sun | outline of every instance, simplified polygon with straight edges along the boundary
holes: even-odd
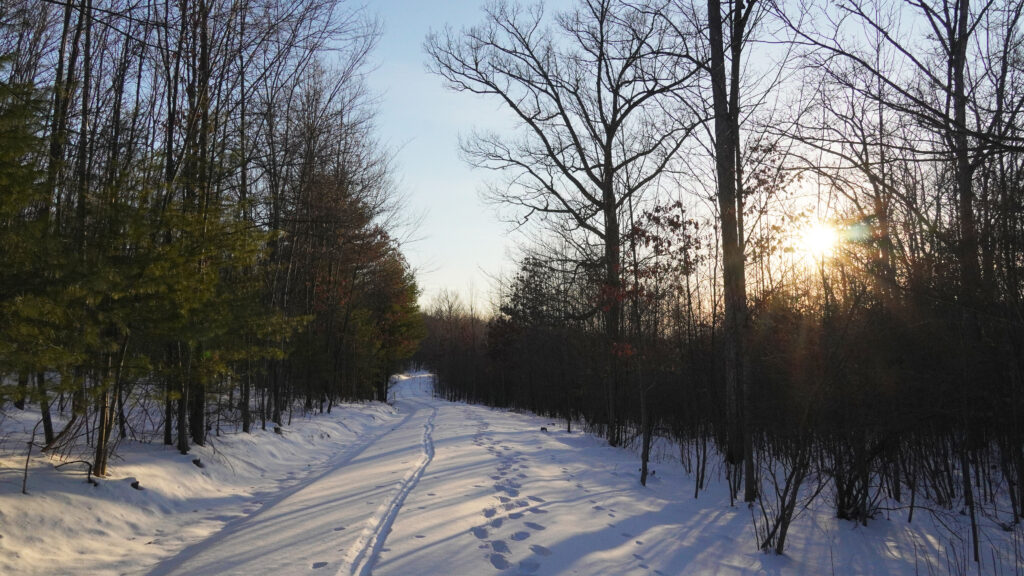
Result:
[[[798,243],[798,247],[800,251],[810,255],[816,259],[824,259],[833,255],[839,244],[839,233],[836,227],[824,222],[815,222],[801,232]]]

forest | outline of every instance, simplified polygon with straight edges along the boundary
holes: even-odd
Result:
[[[438,30],[425,41],[429,68],[449,89],[489,101],[513,119],[513,133],[473,132],[461,144],[467,162],[491,173],[485,196],[521,235],[517,271],[499,282],[493,314],[449,291],[437,295],[426,309],[427,336],[415,358],[436,370],[446,397],[550,415],[641,453],[640,482],[647,482],[652,441],[674,439],[697,496],[718,472],[726,476],[735,499],[751,506],[759,547],[782,554],[790,521],[815,498],[827,498],[837,517],[866,525],[887,510],[941,507],[969,516],[974,562],[978,562],[980,518],[1015,531],[1024,515],[1024,278],[1024,132],[1024,51],[1020,0],[839,0],[835,2],[778,2],[770,0],[580,0],[564,11],[505,1],[488,3],[476,27]]]
[[[0,412],[39,406],[38,447],[52,455],[85,458],[93,474],[102,477],[120,440],[161,441],[184,454],[222,431],[288,425],[294,410],[328,412],[339,400],[385,399],[389,377],[411,355],[423,333],[415,275],[400,250],[404,229],[389,151],[374,139],[375,107],[365,84],[369,55],[381,33],[379,20],[339,0],[292,3],[273,0],[142,2],[114,0],[4,0],[0,12]]]
[[[497,280],[491,310],[451,292],[436,293],[422,314],[415,271],[402,254],[407,228],[391,150],[376,140],[374,95],[366,84],[382,22],[363,7],[340,0],[4,0],[0,5],[0,411],[40,410],[29,450],[83,460],[101,478],[121,440],[160,441],[184,454],[226,430],[279,429],[297,412],[329,412],[339,401],[387,399],[390,375],[413,362],[436,372],[443,397],[547,415],[640,453],[639,482],[650,481],[652,445],[672,440],[697,496],[722,475],[735,504],[749,506],[759,548],[782,554],[791,521],[815,499],[826,499],[838,518],[866,525],[888,510],[954,509],[970,519],[973,560],[979,562],[982,520],[1019,533],[1024,511],[1024,230],[1024,0],[576,0],[561,8],[511,0],[485,2],[477,26],[436,30],[424,40],[426,66],[447,89],[493,104],[515,127],[464,135],[460,153],[488,179],[483,195],[518,238],[515,272]]]

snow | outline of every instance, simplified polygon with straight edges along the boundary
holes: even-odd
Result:
[[[820,498],[793,523],[784,557],[757,552],[749,509],[742,505],[730,507],[723,479],[712,477],[709,489],[693,499],[693,482],[677,462],[661,461],[647,487],[639,486],[636,455],[537,416],[434,399],[429,375],[400,378],[393,388],[393,404],[350,404],[336,408],[332,414],[298,420],[281,435],[265,432],[226,435],[184,457],[159,444],[123,443],[111,476],[92,488],[79,471],[55,470],[47,457],[33,456],[27,495],[20,495],[24,450],[16,439],[35,423],[31,414],[12,415],[3,424],[6,433],[0,467],[0,574],[143,574],[160,575],[281,574],[368,575],[589,574],[644,575],[708,574],[729,575],[910,574],[980,573],[968,558],[966,519],[955,512],[930,514],[919,509],[909,524],[903,511],[892,511],[865,527],[835,519],[825,498]],[[1020,534],[986,526],[981,573],[1016,574],[1020,566]],[[144,491],[129,486],[137,478]],[[206,467],[191,464],[198,457]]]
[[[273,507],[274,503],[326,471],[337,467],[354,440],[381,428],[394,419],[394,410],[383,404],[351,404],[331,416],[297,420],[281,434],[255,429],[252,434],[232,434],[213,439],[207,447],[194,447],[189,455],[180,455],[175,449],[158,444],[122,442],[117,459],[111,461],[111,475],[93,487],[85,482],[84,466],[70,465],[56,471],[56,462],[34,451],[27,483],[28,496],[21,493],[26,443],[19,441],[34,425],[39,415],[9,410],[3,428],[0,456],[0,575],[94,574],[99,575],[144,574],[156,563],[209,538],[238,521]],[[142,491],[130,487],[138,479]],[[204,466],[200,468],[192,463],[197,457]]]

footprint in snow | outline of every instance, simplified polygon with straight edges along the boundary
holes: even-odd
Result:
[[[312,569],[318,569],[326,567],[328,564],[328,562],[316,562],[312,564]]]
[[[522,512],[513,512],[508,515],[509,519],[516,520],[522,518],[525,514]]]
[[[532,507],[528,509],[528,511],[534,514],[545,514],[549,513],[549,511],[541,509],[542,508],[536,507]]]
[[[540,503],[542,503],[546,502],[546,500],[542,498],[535,496],[528,496],[527,498],[532,501]]]
[[[499,517],[500,518],[494,518],[490,523],[491,527],[496,529],[501,527],[503,523],[503,519]]]
[[[483,527],[473,527],[470,531],[476,538],[482,540],[487,538],[488,534],[487,530]]]
[[[514,541],[522,541],[527,539],[530,537],[530,533],[525,531],[520,531],[512,534],[510,538]]]
[[[341,527],[336,527],[332,530],[336,532],[345,530],[347,528],[343,526],[339,526]]]
[[[545,546],[535,544],[530,546],[530,550],[534,553],[540,556],[550,556],[553,552]]]
[[[528,528],[535,530],[541,531],[546,529],[546,527],[540,524],[533,522],[525,522],[524,525]]]
[[[507,544],[502,540],[496,540],[491,543],[491,545],[494,551],[500,554],[510,554],[511,551]]]
[[[483,514],[485,518],[489,518],[493,517],[497,513],[496,509],[492,508],[487,508],[483,510]]]
[[[591,508],[596,511],[601,511],[605,510],[604,506],[596,505]]]
[[[489,555],[489,561],[496,569],[501,570],[505,570],[512,566],[501,554],[494,553]]]

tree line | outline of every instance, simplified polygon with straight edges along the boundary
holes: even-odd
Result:
[[[324,411],[340,400],[385,398],[389,375],[412,354],[423,331],[415,277],[400,251],[400,217],[388,151],[375,140],[373,99],[366,87],[367,60],[380,34],[380,22],[342,0],[192,0],[125,2],[118,0],[11,0],[0,8],[0,407],[39,405],[45,449],[56,453],[92,450],[95,474],[104,476],[109,456],[120,439],[157,437],[184,453],[223,429],[287,424],[295,407]]]
[[[488,4],[477,27],[436,32],[425,41],[431,68],[450,88],[499,102],[518,126],[514,134],[473,133],[462,146],[466,159],[497,174],[486,196],[504,208],[515,226],[529,231],[515,273],[502,281],[491,316],[470,310],[449,292],[438,297],[427,312],[427,335],[418,357],[439,372],[439,385],[447,396],[530,410],[600,433],[613,445],[637,445],[641,452],[641,483],[646,482],[652,438],[673,437],[699,494],[715,469],[724,471],[735,497],[752,505],[759,546],[782,553],[789,524],[810,498],[828,497],[838,517],[865,523],[885,509],[933,506],[962,510],[970,518],[973,559],[979,561],[979,525],[984,518],[1011,531],[1024,517],[1024,282],[1024,179],[1022,2],[1018,0],[844,0],[832,3],[780,3],[767,0],[579,0],[562,12],[505,0]],[[813,248],[799,237],[821,219],[836,245]]]

